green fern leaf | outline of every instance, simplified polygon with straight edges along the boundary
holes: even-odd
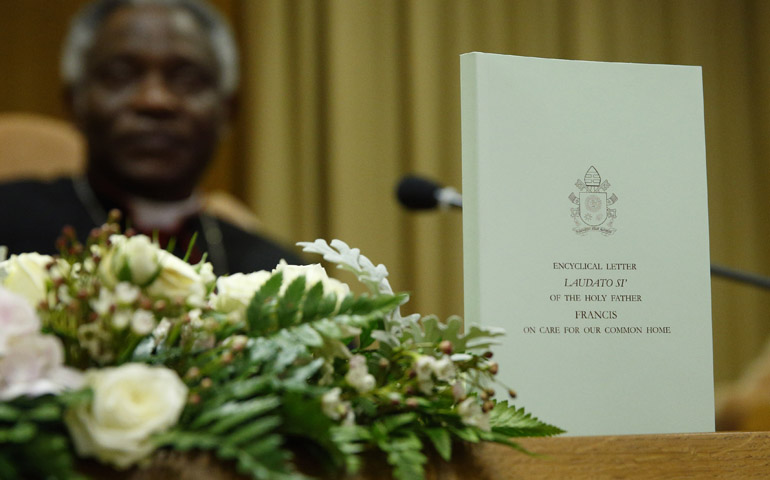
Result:
[[[564,433],[563,430],[555,426],[547,424],[534,417],[522,408],[516,409],[514,405],[509,405],[507,401],[496,402],[495,406],[490,412],[490,425],[493,431],[503,434],[509,437],[519,437],[550,436]]]
[[[300,276],[293,280],[287,288],[283,296],[278,299],[276,310],[278,324],[278,328],[285,328],[296,324],[299,320],[299,308],[305,292],[305,288],[306,280],[304,276]]]
[[[301,307],[303,318],[315,318],[318,314],[320,303],[323,296],[323,286],[322,282],[318,282],[310,288],[306,294]]]
[[[233,400],[237,400],[254,397],[255,396],[264,393],[269,389],[272,379],[268,376],[262,375],[260,376],[254,377],[235,382],[231,382],[220,389],[223,398],[227,398]]]
[[[316,314],[316,318],[323,318],[331,316],[337,308],[337,297],[335,293],[331,293],[324,296],[321,300],[319,304],[318,310]]]
[[[318,358],[305,365],[294,369],[284,382],[285,387],[291,387],[308,389],[308,380],[316,374],[326,361],[322,358]]]
[[[206,450],[215,450],[221,443],[221,437],[216,435],[212,435],[208,433],[172,431],[168,433],[156,436],[153,440],[157,446],[172,446],[176,449],[182,451],[187,451],[195,449]]]
[[[405,436],[400,438],[392,438],[386,443],[378,445],[386,453],[387,461],[393,468],[393,477],[398,480],[420,480],[424,479],[424,465],[427,461],[427,457],[422,452],[422,443],[415,434],[410,433]]]
[[[386,432],[390,433],[410,423],[414,422],[417,418],[417,414],[410,412],[411,413],[406,413],[388,416],[378,422],[384,427]]]
[[[214,424],[214,428],[210,430],[213,433],[221,432],[227,429],[228,425],[230,426],[265,413],[278,407],[281,403],[280,398],[275,396],[266,396],[242,402],[228,402],[215,408],[204,411],[196,420],[191,423],[191,428],[198,429]]]
[[[477,429],[469,426],[455,427],[447,427],[448,431],[461,440],[466,442],[473,443],[477,443],[481,440],[478,433]]]
[[[16,421],[19,417],[21,415],[21,411],[7,403],[0,403],[0,422],[4,422]]]
[[[281,424],[282,420],[280,416],[266,416],[249,422],[244,426],[234,431],[228,435],[227,442],[231,444],[241,446],[247,442],[251,442],[269,432],[273,430]]]
[[[323,339],[319,333],[308,324],[302,324],[295,328],[291,329],[291,334],[302,344],[309,347],[319,347],[323,345]]]
[[[262,286],[259,291],[254,294],[246,310],[246,320],[249,330],[253,336],[258,336],[276,328],[276,323],[269,313],[274,307],[271,305],[278,294],[282,285],[282,280],[283,276],[281,272],[277,272],[268,279]]]
[[[449,461],[451,458],[452,449],[451,436],[445,428],[436,427],[438,428],[429,428],[424,431],[426,435],[430,440],[436,450],[445,461]]]

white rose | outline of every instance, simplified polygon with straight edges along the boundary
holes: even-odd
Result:
[[[111,235],[110,240],[111,246],[100,263],[99,272],[106,284],[113,288],[119,281],[129,281],[136,285],[143,286],[152,280],[159,270],[159,253],[163,251],[145,235],[136,235],[129,238],[122,235]]]
[[[82,404],[66,412],[64,420],[70,432],[78,455],[85,457],[93,457],[119,468],[127,468],[150,455],[155,449],[149,437],[175,426],[186,403],[187,388],[174,371],[165,368],[131,363],[122,366],[89,371],[86,375],[86,383],[94,390],[91,404]]]
[[[203,306],[208,284],[211,280],[207,273],[209,269],[197,268],[170,253],[162,250],[158,252],[160,273],[148,288],[148,294],[155,296],[160,296],[175,299],[181,298],[186,300],[187,304],[193,306]]]
[[[40,329],[40,322],[33,308],[25,298],[4,288],[0,287],[0,356],[4,354],[11,339],[15,337],[38,333]]]
[[[306,279],[306,289],[309,289],[317,283],[321,282],[323,286],[325,295],[333,293],[337,296],[338,306],[345,297],[350,291],[349,286],[346,284],[328,276],[326,271],[320,264],[302,265],[289,265],[282,259],[278,266],[273,271],[273,273],[282,272],[283,276],[283,280],[281,293],[284,293],[289,284],[298,277],[304,275]]]
[[[63,366],[64,352],[60,339],[52,335],[31,334],[12,338],[8,343],[4,355],[0,356],[0,401],[8,400],[22,396],[38,396],[50,393],[57,393],[65,389],[75,389],[80,387],[82,383],[82,377],[80,373],[73,369]]]
[[[47,284],[50,279],[49,273],[46,267],[54,260],[51,256],[34,253],[24,253],[19,255],[13,255],[7,260],[0,262],[0,284],[6,288],[23,296],[35,309],[46,298],[47,290]]]
[[[216,282],[216,294],[212,299],[212,307],[220,312],[227,313],[241,311],[247,306],[254,295],[264,284],[270,277],[272,273],[265,271],[260,271],[247,274],[239,273],[220,277]]]

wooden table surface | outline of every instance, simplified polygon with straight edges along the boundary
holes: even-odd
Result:
[[[596,480],[611,479],[651,479],[655,480],[684,479],[770,479],[770,432],[736,432],[726,433],[536,438],[520,439],[520,444],[535,455],[528,455],[505,446],[494,444],[455,446],[452,463],[446,463],[434,454],[426,468],[426,479],[431,480],[511,480],[534,479]],[[83,471],[95,479],[146,480],[244,480],[243,476],[236,474],[231,465],[224,465],[207,455],[188,456],[177,453],[161,453],[150,468],[107,474],[103,468],[93,464],[85,465]],[[367,457],[362,471],[354,480],[389,480],[392,475],[382,455]],[[307,468],[305,473],[318,474],[313,468]],[[295,452],[301,458],[302,452]]]
[[[428,478],[446,480],[472,479],[476,480],[561,479],[579,480],[624,479],[770,479],[770,432],[737,432],[728,433],[645,435],[582,437],[563,437],[522,439],[519,443],[537,456],[528,456],[499,445],[478,445],[458,450],[456,460],[450,465],[432,461]]]

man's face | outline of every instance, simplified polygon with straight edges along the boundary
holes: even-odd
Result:
[[[220,87],[220,68],[207,37],[195,19],[184,10],[155,6],[122,7],[112,13],[97,32],[93,45],[86,57],[84,81],[72,89],[72,107],[77,122],[87,138],[89,149],[89,174],[129,194],[168,200],[185,198],[195,186],[213,155],[222,129],[229,117],[229,98]]]

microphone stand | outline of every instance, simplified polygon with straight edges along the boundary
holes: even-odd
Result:
[[[770,278],[762,276],[757,274],[745,272],[714,264],[711,264],[711,275],[721,277],[741,283],[748,284],[766,289],[770,289]]]

